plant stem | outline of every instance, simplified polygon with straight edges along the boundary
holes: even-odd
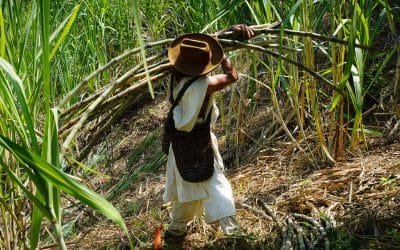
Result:
[[[58,106],[58,108],[60,108],[64,107],[71,98],[78,93],[78,91],[97,75],[103,72],[115,64],[134,54],[139,53],[141,48],[134,48],[112,59],[106,64],[100,67],[95,71],[90,74],[86,77],[85,77],[83,81],[78,84],[69,92],[68,92]],[[166,39],[159,41],[145,44],[144,48],[146,49],[151,48],[157,46],[161,46],[169,43],[174,39]]]
[[[298,67],[304,70],[311,75],[320,80],[329,88],[334,90],[343,95],[345,95],[345,93],[340,89],[332,83],[332,82],[316,72],[308,68],[308,67],[301,63],[293,60],[287,57],[275,52],[271,51],[260,46],[246,43],[235,40],[232,40],[220,39],[220,43],[221,42],[227,45],[237,46],[262,52],[270,55],[276,58],[281,59]]]
[[[63,236],[61,227],[61,223],[59,219],[58,221],[54,210],[51,206],[50,209],[49,208],[52,218],[52,223],[56,234],[58,246],[58,248],[62,250],[66,250],[67,249]]]

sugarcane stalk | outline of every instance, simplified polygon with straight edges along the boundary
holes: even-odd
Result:
[[[137,47],[127,51],[120,55],[113,58],[107,63],[94,71],[87,76],[70,91],[67,93],[58,106],[59,109],[62,109],[74,95],[76,95],[80,89],[84,87],[88,82],[112,66],[122,61],[128,57],[140,52],[141,48]],[[175,38],[171,38],[153,42],[147,43],[144,45],[144,49],[148,49],[154,47],[166,45],[173,41]],[[276,27],[276,23],[271,24],[267,24],[260,26],[252,26],[258,28],[262,27],[267,29],[269,28]],[[232,36],[227,34],[226,37]]]
[[[297,240],[299,247],[300,250],[305,250],[306,248],[306,246],[304,240],[304,234],[302,229],[301,226],[298,225],[296,221],[294,224],[295,229],[297,233]]]
[[[70,128],[79,121],[79,117],[79,116],[72,119],[62,127],[59,129],[58,133],[60,138],[64,138],[64,134],[67,130],[68,132]]]
[[[109,94],[114,90],[116,83],[115,81],[113,84],[109,85],[107,89],[94,101],[82,115],[79,120],[73,127],[70,132],[63,144],[62,147],[63,150],[66,151],[79,129],[81,129],[84,124],[86,120],[89,116],[96,108],[106,97]]]
[[[79,121],[80,117],[79,115],[72,119],[62,127],[60,129],[58,135],[59,133],[59,138],[65,138],[66,136],[73,126],[75,124]],[[95,111],[90,114],[86,122],[87,123],[99,117],[103,114],[105,113],[103,107],[101,105],[102,109],[97,108]],[[107,108],[107,112],[110,113],[112,113],[116,111],[119,106],[119,103],[114,103],[113,105]]]
[[[324,239],[324,248],[325,250],[329,250],[330,248],[330,244],[326,231],[322,225],[318,221],[311,217],[301,214],[296,214],[296,213],[292,215],[296,218],[302,219],[309,222],[318,230],[320,234],[318,238],[312,243],[312,247],[310,248],[315,248],[322,239]]]
[[[171,65],[167,60],[160,62],[157,67],[155,67],[149,70],[148,72],[152,74],[155,73],[165,72],[170,70],[172,66]],[[126,83],[128,83],[136,80],[143,79],[147,76],[146,72],[139,72],[139,73],[134,75],[130,78],[126,80]]]
[[[309,222],[313,225],[318,228],[318,229],[324,237],[325,236],[327,235],[325,230],[321,224],[318,221],[311,217],[307,216],[303,214],[299,214],[295,213],[292,215],[296,218],[302,219]]]
[[[142,71],[142,66],[143,62],[138,65],[110,84],[105,88],[80,102],[75,104],[68,109],[61,111],[61,118],[74,111],[78,110],[82,107],[91,103],[85,112],[79,118],[69,122],[63,131],[65,131],[73,122],[73,126],[63,145],[65,150],[77,132],[85,123],[91,113],[96,109],[110,105],[119,99],[131,94],[145,86],[144,81],[160,79],[168,75],[172,66],[165,61],[154,65],[147,73]],[[259,45],[265,41],[254,44],[250,44],[235,40],[219,39],[223,46],[227,46],[226,50],[245,48],[261,52],[283,60],[296,66],[318,79],[329,88],[334,90],[343,95],[343,91],[327,79],[318,73],[310,69],[303,64]],[[141,48],[135,48],[119,56],[114,58],[108,63],[98,69],[87,77],[75,88],[70,92],[66,96],[58,107],[63,107],[68,100],[84,85],[94,77],[113,65],[129,56],[139,52]],[[301,32],[289,30],[283,30],[288,34],[311,37],[329,41],[347,44],[349,42],[333,37],[327,37],[316,33],[308,32]],[[282,30],[277,29],[271,29],[275,24],[255,27],[256,35],[263,34],[275,34]],[[115,89],[123,84],[138,79],[143,79],[140,83],[129,87],[118,92],[106,100],[106,97],[112,93]],[[148,48],[168,44],[173,39],[168,39],[157,42],[149,43],[144,47]],[[236,34],[230,33],[224,33],[223,37],[232,37]],[[283,48],[278,44],[268,44],[269,47]],[[155,75],[150,75],[150,78],[146,77],[148,73],[152,74],[159,73]],[[161,55],[165,55],[164,51]],[[152,60],[157,57],[153,57]]]
[[[259,46],[256,44],[248,44],[237,41],[232,40],[220,39],[221,42],[227,44],[231,46],[239,46],[239,48],[246,47],[250,49],[261,50],[266,53],[270,54],[276,57],[280,57],[284,60],[294,64],[299,67],[331,86],[334,85],[330,81],[324,78],[320,75],[300,63],[279,55],[280,54],[265,49],[264,47]],[[66,110],[61,110],[60,118],[62,118],[66,115],[76,110],[89,103],[98,97],[105,90],[102,90],[73,105]],[[129,82],[135,79],[146,77],[146,73],[140,68],[141,72],[138,76],[133,72],[136,70],[131,70],[131,77],[125,81],[121,82],[121,84],[124,83]],[[155,72],[153,71],[162,70],[164,66],[164,68],[170,68],[167,65],[167,61],[164,61],[149,67],[149,69],[154,69],[149,72]],[[147,59],[149,61],[154,60],[158,56]],[[134,68],[136,69],[143,64],[141,63]],[[159,65],[162,68],[158,68]],[[274,45],[277,46],[279,45]]]
[[[143,79],[142,81],[137,84],[133,85],[128,88],[127,88],[122,91],[117,93],[113,96],[106,100],[103,104],[106,105],[112,103],[117,100],[121,98],[123,98],[141,89],[145,86],[146,86],[148,79]],[[150,77],[149,79],[152,81],[160,80],[161,79],[169,75],[172,68],[172,66],[171,66],[167,69],[170,69]]]
[[[347,45],[349,44],[349,41],[344,40],[333,36],[327,36],[312,32],[299,31],[287,29],[283,29],[283,33],[291,35],[306,37],[308,37],[321,40]],[[261,33],[268,34],[279,34],[281,31],[281,29],[263,29],[265,30],[261,30]],[[377,49],[370,46],[365,45],[357,43],[355,43],[355,47],[370,51],[373,50],[377,50]],[[260,31],[255,31],[257,32],[255,33],[260,32]]]
[[[61,110],[74,95],[92,79],[106,70],[117,63],[122,61],[126,58],[132,55],[136,54],[140,52],[140,48],[136,48],[129,50],[122,54],[118,56],[113,58],[106,64],[100,67],[87,76],[79,83],[69,92],[65,96],[58,106],[59,109]],[[145,45],[145,49],[151,48],[153,47],[165,45],[174,40],[172,39],[160,40],[162,41],[152,42]],[[252,26],[259,32],[263,30],[275,27],[281,23],[277,22],[275,23],[256,26]],[[70,108],[72,112],[72,110],[78,108],[97,97],[93,96],[81,104]],[[228,31],[222,36],[227,38],[232,37],[233,33],[230,35]],[[61,111],[62,116],[65,112]],[[291,48],[286,48],[289,49]]]
[[[119,81],[122,77],[126,77],[127,74],[133,75],[140,67],[139,65],[130,70],[126,73],[120,78],[119,78],[108,85],[101,91],[99,91],[81,101],[73,105],[66,110],[61,110],[60,113],[60,118],[64,118],[67,114],[69,114],[74,111],[78,110],[82,107],[88,104],[100,96],[111,86],[118,87],[116,86],[115,86],[117,81]]]
[[[102,112],[102,115],[98,115],[100,116],[93,118],[97,120],[93,124],[89,124],[85,130],[85,133],[87,134],[94,135],[92,134],[99,130],[97,129],[100,127],[101,127],[111,119],[113,118],[113,117],[121,106],[121,104],[117,104],[114,109],[110,109],[105,112]],[[86,123],[87,124],[91,122],[91,120],[90,119],[94,117],[89,117]],[[88,139],[92,140],[93,136],[90,136]],[[79,150],[79,154],[81,154],[81,150]],[[85,145],[88,144],[86,140]]]
[[[257,199],[256,202],[259,206],[261,206],[264,211],[271,217],[274,222],[277,222],[277,219],[275,213],[273,211],[266,203],[259,199]]]
[[[243,48],[259,51],[272,56],[278,59],[281,59],[300,68],[319,80],[323,83],[329,88],[334,90],[343,95],[345,95],[344,94],[343,90],[339,88],[335,85],[332,82],[316,72],[312,70],[303,64],[297,61],[291,59],[285,56],[275,52],[269,50],[257,45],[251,44],[246,43],[235,40],[220,39],[220,42],[224,44],[224,45],[237,46]]]
[[[272,221],[274,220],[263,211],[253,207],[245,203],[241,203],[241,206],[255,213],[256,214],[257,214],[270,221]]]
[[[272,23],[269,23],[253,25],[250,26],[253,30],[258,31],[256,30],[271,29],[278,28],[282,23],[282,21],[276,21]]]
[[[275,129],[274,133],[268,137],[267,141],[272,141],[277,135],[283,131],[287,132],[286,133],[290,132],[289,133],[291,132],[285,129],[285,124],[287,124],[291,121],[295,114],[295,111],[291,111],[287,117],[284,121],[281,121],[281,126],[277,129]],[[279,117],[278,117],[278,121],[280,120]],[[278,116],[278,115],[275,114],[275,116]]]
[[[273,29],[281,24],[281,22],[274,22],[276,23],[260,25],[251,26],[255,31],[256,36],[262,34],[279,34],[283,31],[284,33],[292,35],[309,37],[313,38],[337,43],[347,45],[348,41],[332,36],[327,36],[312,32],[297,31],[293,30],[285,29]],[[140,48],[134,48],[112,59],[106,64],[102,66],[83,79],[78,85],[65,96],[58,106],[61,109],[70,99],[73,96],[92,79],[99,74],[103,72],[115,64],[121,61],[130,56],[140,52]],[[172,39],[167,39],[159,41],[145,44],[145,49],[153,47],[165,45],[174,40]],[[233,38],[235,35],[235,33],[231,31],[227,31],[220,35],[218,40],[221,42],[226,42],[226,38]],[[355,46],[363,49],[370,50],[374,48],[356,43]],[[315,76],[315,75],[306,69],[297,62],[296,61],[295,65],[300,67]],[[318,78],[322,80],[319,76]]]
[[[329,220],[325,218],[321,217],[321,220],[324,222],[326,231],[330,231],[332,228],[332,226]]]
[[[66,116],[72,114],[72,112],[87,104],[96,98],[101,95],[102,92],[97,92],[91,96],[88,97],[70,108],[63,113],[63,118],[68,117]],[[144,75],[146,74],[135,75],[140,72],[142,72],[140,68],[138,71],[129,78],[117,84],[116,89],[129,82],[136,80],[138,80],[138,78],[146,76]],[[157,63],[153,66],[158,66],[156,67],[148,67],[151,68],[151,73],[156,73],[158,72],[169,68],[167,64],[164,63],[167,61],[162,61],[164,62]]]
[[[147,82],[146,79],[144,80],[138,84],[133,85],[130,87],[116,94],[105,101],[98,107],[97,108],[98,113],[102,113],[98,111],[100,110],[104,110],[104,106],[105,107],[115,104],[115,102],[119,100],[119,99],[123,99],[124,97],[132,94],[140,89],[144,88],[145,87]],[[169,73],[168,69],[171,69],[171,66],[169,64],[165,64],[160,67],[158,71],[162,71],[163,72],[159,74],[152,77],[151,78],[152,81],[160,79],[168,75]],[[75,118],[74,123],[78,120]],[[62,130],[66,129],[63,126]],[[81,121],[80,117],[79,121]],[[155,69],[153,72],[156,71]]]
[[[107,105],[104,105],[104,102],[99,105],[96,109],[96,110],[91,113],[85,123],[86,124],[93,121],[94,120],[100,118],[100,116],[102,116],[107,113],[111,113],[116,112],[125,99],[121,99],[111,103],[107,103]],[[105,123],[104,118],[102,118],[101,121],[95,123],[90,129],[92,131],[96,129],[96,126],[100,126]],[[66,132],[72,129],[68,129],[62,134],[66,134]],[[77,118],[78,118],[79,121],[79,115]]]
[[[115,120],[113,116],[115,116],[120,113],[120,110],[124,104],[128,102],[132,102],[133,99],[137,97],[137,95],[136,95],[132,97],[134,98],[130,98],[127,100],[123,100],[123,98],[119,99],[112,99],[108,102],[107,100],[103,103],[96,109],[96,113],[92,113],[92,115],[88,118],[87,122],[89,122],[91,119],[96,118],[96,114],[101,114],[105,112],[110,112],[111,116],[109,116],[103,120],[102,121],[97,123],[96,126],[98,126],[103,123],[104,123],[105,120],[109,120],[109,117],[111,117],[111,119]],[[69,122],[59,130],[63,132],[65,131],[80,119],[77,117]],[[132,91],[130,94],[131,96],[133,92],[134,91],[142,88],[144,84],[140,83],[132,86],[128,91]],[[170,73],[164,70],[164,74],[159,74],[158,76],[165,76]],[[167,65],[163,65],[165,66],[158,69],[160,70],[157,71],[161,71],[164,69],[170,67],[164,67]],[[151,78],[151,80],[155,80],[160,79],[156,76]],[[116,102],[120,102],[122,99],[122,105],[116,104]],[[137,75],[132,79],[132,78],[127,81],[134,80],[135,80]],[[112,109],[109,108],[117,106],[118,105],[120,105],[116,108]],[[122,112],[128,108],[124,106],[123,110],[122,111]],[[63,133],[59,136],[63,137],[64,133]],[[107,125],[108,126],[112,124]],[[153,73],[155,72],[154,70]],[[116,112],[118,113],[113,113]]]
[[[112,93],[116,86],[124,82],[132,76],[140,67],[141,66],[137,66],[124,74],[123,76],[119,78],[115,81],[111,83],[103,93],[95,100],[81,116],[79,120],[74,126],[67,137],[62,146],[62,147],[65,152],[68,148],[72,140],[75,136],[79,129],[81,129],[87,119],[92,112],[96,109],[99,104],[103,102],[108,95]],[[146,83],[147,83],[149,79],[146,79]],[[150,78],[150,82],[151,80],[153,78]],[[136,85],[133,86],[136,87]]]
[[[103,72],[115,64],[121,61],[130,56],[140,52],[140,48],[135,48],[130,50],[129,50],[122,54],[118,56],[113,58],[106,64],[100,67],[96,70],[94,71],[86,77],[73,89],[65,95],[65,96],[58,106],[59,109],[66,105],[69,100],[83,87],[91,80],[96,76],[101,73]],[[145,44],[145,49],[151,48],[153,47],[165,45],[174,40],[172,39],[166,39],[164,40],[158,41]]]
[[[324,239],[324,246],[325,250],[329,250],[330,248],[330,242],[327,236],[325,236]]]
[[[124,101],[126,99],[122,99],[118,100],[114,101],[116,102],[104,104],[105,100],[102,104],[100,104],[94,113],[88,118],[87,123],[92,121],[96,119],[99,116],[106,113],[111,112],[115,112]]]
[[[265,48],[277,49],[281,49],[286,51],[295,52],[300,52],[304,51],[302,49],[286,47],[287,46],[282,46],[278,44],[267,44],[263,45],[262,43],[252,43],[260,46],[261,46]]]
[[[294,238],[296,235],[294,231],[293,221],[289,216],[287,219],[287,245],[289,248],[290,249],[294,249],[296,244],[295,245]]]
[[[290,247],[290,242],[288,236],[289,236],[288,227],[286,226],[285,225],[282,229],[282,245],[280,249],[283,250],[291,250]]]
[[[116,111],[114,114],[114,112],[110,114],[111,118],[107,117],[107,121],[93,136],[90,141],[81,152],[77,159],[79,161],[80,161],[84,160],[89,153],[90,151],[97,142],[98,144],[98,140],[109,127],[118,119],[122,116],[125,110],[129,107],[136,97],[137,96],[133,96],[123,102]]]
[[[104,92],[107,87],[106,85],[105,87],[98,91],[92,95],[77,103],[76,103],[67,109],[65,110],[61,110],[60,113],[60,118],[62,118],[74,111],[89,103],[94,100],[98,97]],[[137,65],[122,76],[113,82],[108,85],[110,85],[116,82],[117,86],[115,87],[118,87],[129,80],[129,79],[142,69],[143,63],[144,62],[141,62],[137,64]],[[148,58],[146,62],[150,63],[160,58],[165,53],[162,53]],[[158,66],[160,64],[156,62],[155,66],[150,66],[149,69],[151,69]]]
[[[301,31],[286,29],[275,29],[274,27],[262,26],[249,26],[254,29],[255,36],[257,36],[263,34],[279,34],[282,32],[286,34],[304,37],[309,37],[315,39],[332,42],[340,44],[347,45],[349,44],[349,41],[332,36],[321,35],[321,34],[313,32],[309,32]],[[218,36],[218,38],[227,39],[227,38],[231,38],[235,36],[235,33],[232,31],[227,31],[222,34]],[[360,48],[366,50],[377,50],[377,48],[357,43],[355,43],[355,47]]]
[[[140,78],[146,77],[146,74],[142,72],[144,72],[144,68],[137,67],[140,68],[130,77],[124,81],[120,82],[120,84],[117,84],[116,89],[123,89],[123,86],[129,86],[129,83],[139,79]],[[148,68],[150,73],[158,72],[161,71],[166,68],[166,63],[168,62],[167,60],[163,60],[163,61],[155,63],[155,64],[149,66]],[[87,103],[93,100],[101,94],[104,90],[97,92],[91,96],[81,102],[86,103]],[[150,59],[156,59],[160,57],[158,55],[148,59],[149,62],[154,61]],[[144,65],[141,62],[140,65]]]
[[[68,92],[59,104],[57,108],[62,109],[73,96],[76,95],[79,90],[83,87],[91,80],[95,77],[103,72],[112,66],[122,61],[126,58],[135,54],[139,53],[141,48],[137,47],[127,51],[120,55],[111,59],[108,63],[100,67],[91,73],[87,76],[70,91]],[[146,49],[158,46],[162,46],[168,44],[174,40],[175,39],[171,38],[169,39],[165,39],[160,41],[152,42],[145,44],[144,49]],[[267,27],[273,27],[271,26],[264,26]],[[227,35],[228,38],[231,35]]]
[[[111,109],[111,108],[116,106],[120,104],[119,103],[123,102],[127,95],[134,95],[138,91],[142,89],[146,86],[147,82],[147,79],[144,79],[143,81],[137,84],[133,85],[129,88],[124,90],[124,91],[123,95],[119,95],[117,94],[113,96],[106,100],[96,108],[96,111],[92,112],[92,113],[86,121],[86,123],[94,119],[100,114],[107,112],[113,112],[117,110],[118,109]],[[159,80],[169,75],[170,72],[164,72],[150,78],[151,81],[154,81]],[[59,136],[62,137],[60,138],[65,137],[65,133],[72,129],[68,129],[63,127],[62,129],[64,133]],[[79,117],[78,117],[73,120],[73,123],[76,123],[79,119]],[[67,125],[71,126],[71,123]]]

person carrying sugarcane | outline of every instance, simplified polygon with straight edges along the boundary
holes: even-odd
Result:
[[[238,80],[237,72],[225,54],[216,37],[229,30],[241,39],[248,39],[254,36],[254,30],[247,26],[240,24],[210,35],[197,33],[185,34],[175,39],[168,48],[168,58],[174,69],[172,73],[167,97],[171,105],[170,111],[166,120],[163,141],[163,150],[168,156],[166,171],[166,184],[163,198],[164,202],[172,202],[171,220],[169,226],[164,235],[166,240],[185,237],[187,230],[187,226],[195,217],[200,215],[204,212],[206,223],[219,223],[225,235],[234,235],[239,228],[237,221],[232,189],[227,179],[223,174],[224,168],[223,161],[219,151],[217,139],[210,129],[210,125],[214,124],[220,112],[213,100],[213,93],[223,89]],[[207,75],[221,65],[223,74]]]

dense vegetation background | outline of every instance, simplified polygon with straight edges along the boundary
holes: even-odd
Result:
[[[40,241],[65,247],[62,211],[67,205],[61,197],[73,197],[103,214],[116,223],[128,235],[128,230],[121,216],[111,203],[82,184],[78,177],[90,175],[99,176],[104,170],[84,161],[113,123],[148,100],[151,93],[156,99],[164,96],[165,80],[154,81],[149,86],[146,79],[158,73],[162,80],[170,69],[162,63],[165,58],[163,52],[168,42],[143,47],[150,42],[172,38],[187,32],[213,32],[237,23],[257,25],[282,21],[281,30],[259,36],[250,43],[257,47],[225,41],[224,45],[241,74],[239,83],[217,97],[222,112],[221,125],[218,130],[227,166],[238,166],[244,161],[254,159],[258,153],[280,142],[289,143],[293,151],[302,153],[305,161],[314,166],[322,162],[333,163],[350,157],[367,145],[369,138],[386,136],[388,140],[395,140],[399,125],[399,113],[398,94],[400,74],[399,27],[400,7],[398,1],[380,0],[318,0],[278,1],[268,0],[246,1],[241,0],[213,1],[114,0],[58,1],[40,0],[36,1],[2,0],[0,16],[0,163],[0,248],[36,248]],[[162,165],[165,159],[155,148],[147,169],[155,169]],[[144,87],[121,97],[117,94],[137,84]],[[139,145],[154,144],[158,135],[156,131],[153,137],[148,137]],[[129,160],[131,167],[139,160],[140,148]],[[118,183],[117,187],[129,186],[134,180]],[[118,194],[114,188],[108,195],[108,201]],[[347,41],[345,44],[336,42],[331,36]],[[156,69],[148,75],[144,69]],[[131,76],[123,76],[131,70]],[[131,244],[139,244],[136,238]]]

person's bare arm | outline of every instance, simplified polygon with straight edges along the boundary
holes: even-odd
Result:
[[[223,74],[214,75],[210,77],[210,80],[208,85],[207,94],[211,94],[212,93],[220,90],[238,80],[238,76],[236,71],[229,59],[225,55],[221,63],[222,71],[223,69]],[[237,34],[239,38],[244,40],[252,38],[255,34],[253,29],[247,25],[241,24],[233,25],[227,29],[216,32],[210,35],[216,38],[220,35],[227,31],[232,31]]]
[[[228,59],[225,54],[224,57],[221,63],[222,71],[223,69],[223,74],[219,74],[212,76],[210,76],[207,90],[207,94],[211,94],[212,93],[220,90],[237,81],[238,79],[238,75],[235,69],[229,59]]]

